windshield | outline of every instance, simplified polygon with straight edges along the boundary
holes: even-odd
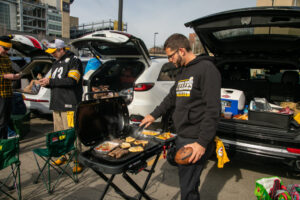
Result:
[[[140,55],[135,45],[132,41],[130,41],[125,43],[120,44],[114,43],[113,43],[93,42],[92,45],[93,48],[102,55]]]
[[[283,35],[298,39],[299,37],[300,39],[300,28],[296,28],[278,27],[243,27],[241,28],[235,28],[229,29],[213,32],[213,35],[219,40],[227,39],[231,38],[253,36],[257,35],[258,36],[268,36]]]

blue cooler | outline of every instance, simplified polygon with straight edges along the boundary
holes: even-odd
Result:
[[[221,89],[221,97],[222,113],[226,112],[230,112],[234,115],[241,113],[243,111],[245,103],[245,96],[243,91],[234,89],[222,88]]]

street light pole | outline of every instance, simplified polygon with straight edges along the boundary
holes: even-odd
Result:
[[[156,48],[155,45],[156,40],[156,36],[158,33],[159,32],[155,32],[154,35],[154,50],[153,54],[155,55]]]
[[[118,20],[118,29],[119,31],[123,31],[122,28],[122,17],[123,13],[122,15],[123,11],[123,0],[119,0],[119,5]]]

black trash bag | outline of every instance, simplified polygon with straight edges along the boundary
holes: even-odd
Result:
[[[22,115],[26,114],[27,111],[26,106],[24,102],[23,97],[21,93],[13,93],[12,102],[12,109],[11,114],[14,115]]]

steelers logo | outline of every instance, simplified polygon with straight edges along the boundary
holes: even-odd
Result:
[[[223,147],[220,147],[218,150],[218,154],[221,158],[223,155]]]

